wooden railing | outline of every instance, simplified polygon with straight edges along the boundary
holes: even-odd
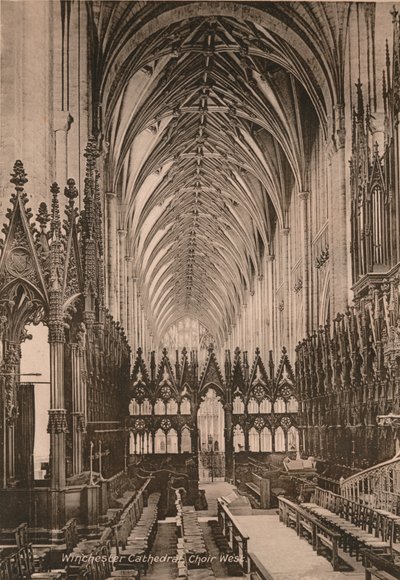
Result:
[[[400,454],[398,453],[391,459],[352,475],[340,483],[340,493],[348,499],[362,503],[371,507],[388,511],[396,514],[400,514],[400,481]]]
[[[340,484],[338,480],[325,476],[321,475],[317,475],[318,483],[319,486],[323,488],[333,492],[334,493],[340,494]]]
[[[249,537],[243,529],[238,521],[229,510],[222,499],[218,497],[218,521],[231,549],[233,553],[238,559],[245,573],[248,573],[248,543]]]
[[[252,580],[273,580],[273,577],[267,570],[260,561],[251,551],[248,555],[248,577]]]
[[[316,487],[314,493],[313,501],[319,506],[341,517],[371,534],[377,537],[392,544],[400,541],[400,518],[390,513],[379,510],[349,499],[324,489]]]
[[[395,579],[400,580],[400,569],[398,565],[396,565],[390,560],[374,553],[370,550],[364,549],[362,553],[364,561],[365,571],[365,580],[371,580],[374,578],[381,580],[388,580]]]
[[[331,553],[331,563],[334,571],[338,570],[338,550],[341,534],[327,527],[315,517],[309,513],[299,505],[282,496],[278,496],[279,506],[279,518],[286,526],[294,527],[299,537],[303,537],[305,533],[309,537],[313,548],[318,554],[321,547],[328,547]]]

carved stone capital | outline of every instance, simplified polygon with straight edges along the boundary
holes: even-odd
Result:
[[[47,432],[51,434],[56,434],[67,433],[68,431],[66,417],[66,409],[52,409],[48,411],[49,417]]]
[[[65,342],[65,338],[64,325],[63,321],[52,321],[54,322],[49,322],[49,343],[61,343]]]
[[[77,432],[86,433],[86,421],[85,416],[83,412],[73,412],[72,414],[76,419],[76,424],[75,422]]]

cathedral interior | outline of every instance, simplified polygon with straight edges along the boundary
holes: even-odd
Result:
[[[242,578],[268,580],[400,579],[400,5],[387,2],[194,0],[2,0],[1,21],[0,302],[0,580],[78,580],[199,578]]]

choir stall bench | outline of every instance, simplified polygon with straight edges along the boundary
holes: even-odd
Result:
[[[246,487],[255,498],[261,509],[266,509],[270,507],[270,485],[271,483],[269,479],[266,479],[260,476],[255,473],[251,473],[251,481],[246,483]]]

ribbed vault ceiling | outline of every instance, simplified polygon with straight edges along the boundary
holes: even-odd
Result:
[[[141,2],[94,3],[92,7],[98,35],[98,83],[103,108],[103,133],[108,144],[107,187],[119,194],[122,208],[120,226],[128,231],[128,252],[133,256],[136,275],[146,309],[159,337],[183,315],[199,319],[221,344],[260,269],[262,255],[274,252],[271,245],[274,229],[286,225],[287,208],[294,185],[300,190],[308,185],[304,168],[309,152],[312,130],[318,120],[326,132],[326,102],[311,70],[287,39],[254,22],[221,14],[173,20],[167,25],[151,27],[152,17],[157,24],[161,4]],[[139,32],[139,23],[149,30],[139,44],[132,41]],[[177,3],[162,2],[162,9],[175,8]],[[319,75],[327,64],[316,60]]]

